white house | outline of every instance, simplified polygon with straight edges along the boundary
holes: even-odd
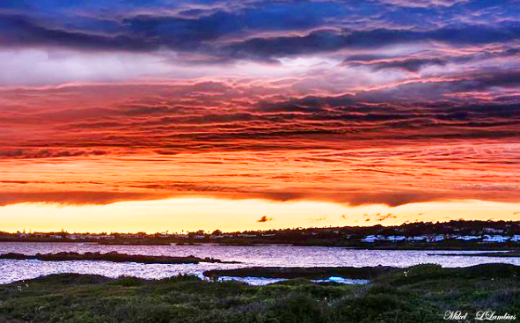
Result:
[[[504,229],[489,228],[485,228],[483,229],[485,233],[490,233],[499,234],[504,233]]]
[[[427,237],[425,236],[411,236],[407,239],[408,241],[417,242],[426,241],[427,239]]]
[[[404,236],[391,236],[387,237],[387,240],[393,242],[401,242],[406,240],[406,237]]]
[[[444,235],[435,235],[437,236],[433,236],[429,238],[429,241],[432,242],[439,242],[444,241],[445,238]]]
[[[380,235],[369,235],[362,239],[361,242],[365,242],[372,243],[376,241],[380,241],[385,240],[385,237]]]
[[[454,239],[466,241],[480,240],[482,238],[479,236],[459,236]]]
[[[506,242],[511,238],[503,236],[499,235],[485,235],[483,241],[489,243],[501,243]]]

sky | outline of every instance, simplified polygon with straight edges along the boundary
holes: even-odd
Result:
[[[93,0],[2,0],[0,10],[0,230],[128,231],[237,230],[324,226],[395,224],[419,221],[447,221],[453,219],[520,220],[520,0],[458,0],[317,0],[313,1],[207,0]]]

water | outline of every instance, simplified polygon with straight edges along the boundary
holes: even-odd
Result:
[[[240,277],[226,276],[222,276],[217,280],[222,281],[237,281],[246,283],[250,285],[259,286],[280,282],[287,280],[282,278],[275,278],[253,277]],[[322,283],[328,283],[332,282],[337,283],[351,285],[364,285],[369,283],[369,280],[357,279],[351,279],[339,277],[331,277],[327,279],[313,280],[313,282]]]
[[[406,267],[419,264],[430,263],[438,264],[444,267],[465,267],[485,263],[507,263],[520,265],[520,258],[509,257],[499,258],[484,257],[442,256],[435,254],[460,253],[475,253],[475,251],[414,251],[392,250],[357,250],[334,247],[303,247],[284,245],[242,246],[223,246],[210,244],[175,246],[88,245],[77,243],[0,243],[0,254],[11,253],[20,253],[30,255],[41,253],[76,252],[80,253],[91,252],[115,252],[130,254],[175,256],[186,256],[193,255],[201,258],[210,257],[228,261],[232,260],[241,262],[241,264],[204,263],[196,264],[154,264],[118,263],[99,261],[71,261],[53,262],[30,260],[0,260],[0,284],[29,279],[51,274],[62,273],[96,274],[109,277],[132,276],[148,279],[159,279],[181,274],[191,274],[201,277],[204,271],[212,269],[229,269],[253,266],[276,267],[331,267],[348,266],[357,267],[381,265],[385,266]]]

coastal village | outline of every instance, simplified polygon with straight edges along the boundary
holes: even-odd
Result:
[[[14,233],[0,232],[0,241],[52,241],[75,242],[95,242],[105,244],[133,244],[204,243],[259,244],[282,243],[318,245],[345,245],[354,244],[358,245],[397,244],[401,243],[414,244],[470,243],[475,244],[520,244],[520,222],[504,221],[495,222],[483,221],[451,221],[443,223],[412,223],[389,227],[378,225],[369,227],[299,228],[257,231],[225,232],[218,230],[207,232],[201,230],[194,232],[161,232],[148,234],[144,232],[132,233],[70,233],[65,230],[58,232],[20,232]]]

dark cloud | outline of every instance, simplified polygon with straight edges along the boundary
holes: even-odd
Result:
[[[423,59],[409,58],[409,59],[389,61],[387,62],[381,62],[368,65],[377,70],[390,69],[401,69],[412,72],[416,72],[420,70],[424,67],[435,65],[440,66],[447,64],[444,60],[437,58],[427,59]]]
[[[52,149],[0,149],[0,159],[23,159],[46,158],[71,157],[88,156],[98,156],[107,154],[107,151],[97,150],[84,150],[76,149],[72,150]]]
[[[143,200],[151,200],[165,198],[165,195],[150,193],[115,192],[103,192],[81,191],[65,191],[61,192],[0,192],[0,206],[4,206],[12,204],[27,203],[47,203],[69,205],[104,205],[122,201]]]
[[[342,16],[332,2],[276,3],[238,7],[227,10],[210,10],[205,14],[196,14],[191,10],[169,15],[162,15],[151,10],[150,13],[134,15],[124,11],[109,23],[93,19],[85,23],[75,25],[70,17],[62,17],[64,21],[22,12],[0,12],[0,38],[2,47],[61,47],[79,50],[145,52],[163,49],[198,54],[198,58],[186,54],[185,59],[200,59],[210,62],[222,62],[232,59],[248,59],[274,62],[275,58],[294,55],[302,55],[343,50],[376,49],[388,46],[435,41],[453,45],[472,45],[506,43],[520,39],[520,23],[510,19],[498,24],[475,23],[469,24],[440,22],[432,25],[424,26],[419,23],[398,28],[392,22],[386,21],[373,22],[369,19],[364,26],[345,26],[350,14],[357,17],[350,7]],[[393,66],[415,71],[425,64],[443,64],[433,58],[429,61],[409,60]],[[378,6],[377,10],[388,13],[387,6]]]
[[[288,36],[264,38],[253,38],[238,42],[227,47],[225,51],[234,57],[241,58],[271,58],[295,55],[300,55],[313,53],[337,51],[341,49],[368,49],[379,48],[391,45],[430,41],[437,41],[451,44],[472,45],[512,41],[520,39],[520,24],[507,24],[502,26],[463,25],[459,27],[446,27],[428,30],[409,30],[384,28],[371,30],[344,30],[340,31],[327,29],[315,31],[303,36]]]
[[[1,42],[0,47],[52,46],[69,48],[81,50],[96,50],[149,51],[158,49],[158,44],[144,39],[133,37],[130,35],[111,35],[91,33],[87,31],[73,30],[68,30],[62,27],[44,25],[36,22],[27,16],[3,14],[0,13],[0,38]]]
[[[256,221],[260,223],[271,221],[275,220],[272,218],[270,218],[266,216],[262,216],[259,220]]]

